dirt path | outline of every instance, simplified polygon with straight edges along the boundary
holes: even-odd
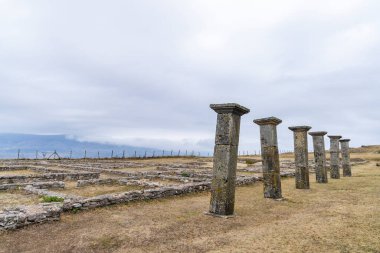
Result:
[[[283,202],[264,199],[261,184],[237,188],[236,196],[236,217],[232,219],[213,218],[202,214],[208,209],[209,193],[203,193],[179,197],[109,207],[73,214],[65,214],[60,222],[33,226],[20,230],[0,234],[0,252],[208,252],[380,252],[380,168],[371,163],[353,167],[353,177],[336,180],[330,180],[328,184],[315,184],[314,175],[311,175],[311,190],[295,190],[294,179],[283,180],[283,195],[287,198]]]

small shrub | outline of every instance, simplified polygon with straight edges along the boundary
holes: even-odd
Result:
[[[42,199],[43,202],[63,202],[64,200],[63,198],[55,196],[43,196]]]
[[[255,163],[253,160],[248,160],[248,159],[245,161],[247,165],[251,165]]]
[[[186,172],[182,172],[181,175],[181,176],[186,177],[190,177],[191,176],[190,173]]]
[[[246,159],[245,161],[247,165],[252,165],[260,161],[261,160],[251,159]]]

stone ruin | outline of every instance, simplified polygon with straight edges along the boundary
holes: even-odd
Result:
[[[215,143],[213,178],[211,188],[211,196],[209,214],[219,217],[228,217],[233,216],[234,212],[235,190],[235,181],[240,125],[240,117],[244,114],[249,113],[249,109],[237,104],[232,103],[228,104],[213,104],[209,106],[218,113]],[[264,187],[264,197],[278,200],[282,200],[280,163],[276,128],[282,121],[275,117],[270,117],[253,120],[260,128],[260,133],[262,164],[262,179]],[[309,174],[307,138],[307,132],[312,128],[309,126],[288,127],[294,134],[295,173],[296,189],[310,189]],[[328,165],[326,160],[324,136],[328,132],[320,131],[318,132],[308,132],[313,137],[314,157],[314,169],[317,183],[328,183]],[[332,148],[330,152],[332,157],[331,164],[329,164],[332,178],[339,178],[339,143],[337,142],[342,136],[330,136]],[[342,158],[343,176],[351,176],[351,165],[349,151],[349,139],[340,140],[342,150]]]
[[[27,198],[16,205],[4,206],[0,197],[0,230],[14,229],[33,224],[59,220],[62,212],[83,210],[116,204],[167,197],[196,192],[211,190],[211,200],[208,214],[223,217],[234,216],[235,185],[251,184],[263,180],[265,198],[281,199],[281,177],[295,177],[297,189],[309,189],[309,172],[316,172],[317,181],[327,182],[326,167],[331,165],[326,162],[323,137],[325,132],[308,133],[313,136],[315,157],[315,161],[308,161],[307,140],[307,132],[311,127],[303,126],[289,128],[294,132],[295,152],[295,162],[288,160],[279,161],[276,126],[282,121],[273,117],[253,121],[260,126],[260,136],[262,152],[261,160],[244,159],[238,158],[238,149],[240,125],[240,117],[250,110],[237,104],[210,105],[218,113],[215,143],[215,152],[213,160],[208,158],[160,163],[149,159],[99,159],[25,160],[2,160],[0,166],[0,194],[5,192],[16,199],[20,196]],[[343,176],[351,176],[351,161],[350,163],[348,140],[341,140],[343,163]],[[112,192],[90,192],[95,187],[112,187]],[[41,203],[39,197],[47,198],[56,202]],[[331,168],[336,170],[336,160],[332,159]],[[83,194],[87,189],[91,195]],[[340,151],[332,149],[335,154]],[[28,199],[33,199],[32,204]]]

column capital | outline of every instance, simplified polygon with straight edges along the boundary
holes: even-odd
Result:
[[[210,108],[214,110],[215,112],[220,113],[228,113],[237,114],[237,115],[241,116],[250,112],[251,111],[247,108],[240,105],[236,103],[226,103],[224,104],[210,104]]]
[[[309,131],[312,127],[308,126],[292,126],[287,128],[289,129],[289,130],[297,132],[305,132]]]
[[[254,124],[255,122],[256,124],[261,126],[262,125],[277,125],[281,123],[282,121],[282,120],[272,116],[273,117],[270,117],[258,119],[253,120]]]
[[[327,132],[325,131],[318,131],[314,132],[309,132],[309,135],[314,136],[323,136],[327,134]]]
[[[351,140],[349,139],[343,139],[339,140],[339,142],[349,142]]]
[[[342,138],[342,136],[338,135],[328,135],[329,138],[332,139],[338,140]]]

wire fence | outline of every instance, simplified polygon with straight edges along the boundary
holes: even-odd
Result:
[[[132,151],[120,150],[106,150],[99,151],[89,150],[85,149],[80,151],[76,150],[62,151],[52,150],[54,151],[40,151],[38,150],[34,151],[18,149],[16,155],[9,154],[1,157],[12,159],[68,159],[114,159],[118,158],[122,159],[131,158],[141,158],[139,159],[148,158],[171,157],[213,157],[213,152],[198,151],[190,150],[136,150]],[[238,156],[261,156],[261,150],[255,150],[251,151],[247,150],[238,152]],[[294,152],[291,150],[283,150],[279,150],[279,154],[290,154]]]

